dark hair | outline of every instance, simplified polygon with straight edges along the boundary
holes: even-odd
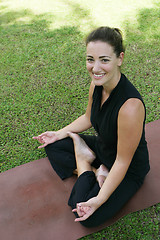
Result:
[[[123,44],[123,40],[121,32],[118,28],[103,27],[99,27],[90,33],[86,39],[86,45],[90,42],[94,42],[99,40],[100,41],[105,42],[111,45],[114,49],[114,52],[118,58],[121,52],[125,52],[125,48]]]

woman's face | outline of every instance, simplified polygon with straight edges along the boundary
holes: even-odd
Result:
[[[117,57],[112,46],[109,44],[105,42],[100,41],[97,41],[93,42],[89,42],[87,46],[86,66],[91,78],[95,85],[100,86],[109,87],[115,84],[119,81],[120,77],[120,65],[121,67],[123,61],[124,53],[122,52],[119,57]]]

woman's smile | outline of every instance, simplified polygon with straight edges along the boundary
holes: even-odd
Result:
[[[120,78],[120,72],[119,67],[120,67],[122,63],[122,59],[121,57],[117,57],[112,46],[107,43],[100,41],[95,41],[97,42],[92,42],[88,43],[87,48],[87,54],[86,63],[87,69],[91,77],[91,78],[95,85],[103,86],[106,90],[106,92],[108,88],[108,91],[112,90],[117,84]]]
[[[104,78],[102,77],[107,73],[100,74],[92,73],[94,77],[96,80]]]

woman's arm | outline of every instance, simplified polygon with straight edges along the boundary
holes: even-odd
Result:
[[[85,114],[84,114],[78,118],[70,124],[63,128],[58,131],[58,133],[62,133],[66,135],[68,132],[79,133],[84,131],[90,128],[91,128],[92,125],[90,121],[91,112],[92,100],[93,102],[92,97],[94,89],[94,85],[92,81],[90,87],[89,91],[89,95],[88,104]]]
[[[134,154],[137,148],[141,138],[143,127],[144,117],[145,113],[143,103],[138,99],[128,99],[125,103],[121,108],[119,112],[118,121],[118,134],[117,153],[115,161],[107,177],[98,194],[95,198],[90,199],[87,203],[80,203],[80,209],[87,209],[85,213],[84,213],[82,217],[76,219],[76,221],[82,221],[89,217],[91,214],[105,202],[106,202],[111,195],[123,180],[125,176],[130,164]]]
[[[134,154],[137,148],[141,138],[142,134],[144,118],[145,113],[143,103],[138,99],[130,99],[125,102],[125,103],[121,108],[119,112],[118,121],[118,136],[117,153],[115,162],[112,167],[97,197],[98,197],[100,204],[103,204],[110,196],[122,181],[125,176],[130,164]]]

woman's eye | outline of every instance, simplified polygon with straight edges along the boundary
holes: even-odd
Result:
[[[110,61],[107,59],[102,59],[102,62],[106,63]]]
[[[91,58],[87,58],[87,62],[93,62],[93,59]]]

